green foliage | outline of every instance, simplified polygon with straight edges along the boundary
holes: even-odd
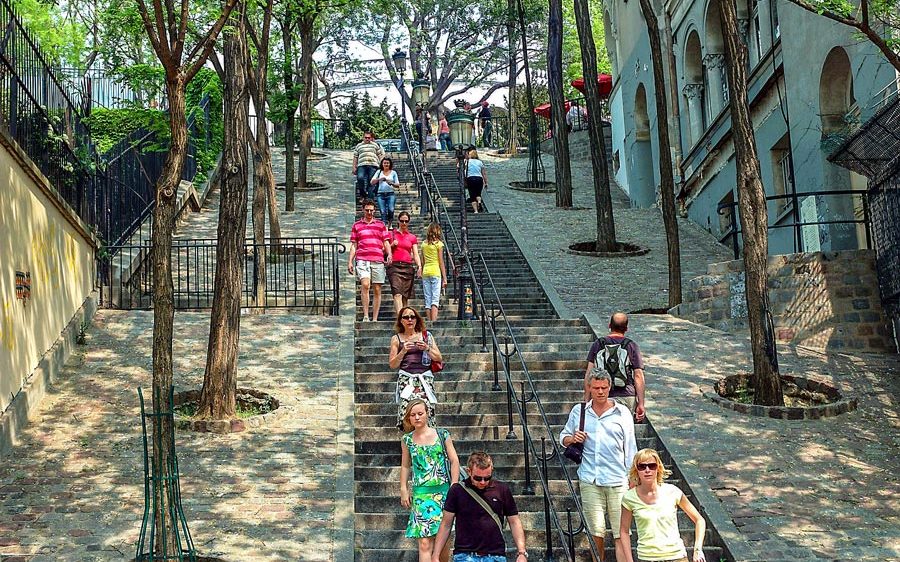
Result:
[[[372,131],[376,138],[400,138],[399,117],[395,108],[384,99],[380,104],[374,105],[368,92],[366,92],[361,96],[354,92],[345,104],[336,104],[334,118],[345,120],[348,124],[347,128],[337,133],[334,138],[329,138],[329,146],[347,148],[354,146],[360,142],[365,131]]]
[[[42,51],[50,60],[49,62],[74,67],[80,66],[80,57],[86,49],[87,30],[83,25],[66,20],[64,11],[59,5],[38,0],[12,0],[13,7],[21,19],[25,27],[36,39]]]
[[[564,93],[568,99],[583,97],[582,93],[571,86],[571,81],[583,77],[581,52],[577,29],[575,25],[574,7],[573,3],[563,3],[563,65]],[[612,69],[605,43],[606,41],[603,22],[603,4],[601,0],[589,0],[592,29],[597,54],[598,72],[611,75]]]
[[[168,138],[168,125],[166,114],[162,111],[153,109],[133,108],[112,109],[100,108],[95,108],[85,122],[90,127],[92,139],[99,154],[105,153],[117,143],[138,129],[145,129],[158,132]]]

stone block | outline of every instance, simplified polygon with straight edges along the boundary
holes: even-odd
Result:
[[[855,292],[854,287],[846,286],[841,286],[834,289],[834,295],[838,298],[844,298],[853,297]]]
[[[710,287],[705,287],[698,290],[697,293],[698,299],[704,299],[709,298],[713,296],[713,289]]]
[[[874,327],[870,324],[862,324],[857,327],[857,334],[860,336],[869,336],[874,335]]]
[[[782,341],[789,341],[793,339],[796,335],[796,330],[792,328],[781,328],[776,331],[778,339]]]
[[[864,299],[860,298],[861,299],[853,299],[852,304],[854,310],[865,310],[870,309],[870,304],[868,299]]]
[[[874,292],[872,287],[862,285],[854,288],[854,295],[858,297],[868,297],[872,296]]]
[[[884,340],[879,337],[873,337],[868,339],[868,346],[872,349],[879,349],[881,350],[886,349],[890,346],[885,345]]]

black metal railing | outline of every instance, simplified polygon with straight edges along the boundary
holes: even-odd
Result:
[[[345,246],[333,238],[269,238],[262,244],[255,244],[251,238],[246,241],[244,253],[246,257],[242,287],[242,308],[289,308],[324,314],[338,315],[340,300],[340,255],[346,251]],[[139,244],[104,248],[107,253],[98,260],[98,273],[100,280],[100,306],[104,308],[129,309],[150,309],[152,305],[152,274],[151,247],[149,241]],[[205,309],[211,307],[214,297],[217,241],[213,239],[175,239],[171,251],[175,309]],[[261,251],[266,265],[263,290],[259,299],[256,295],[257,273],[255,255]]]
[[[48,179],[59,194],[87,224],[94,224],[95,212],[92,201],[95,188],[92,169],[95,164],[87,132],[78,109],[80,102],[76,92],[70,92],[58,81],[36,43],[22,25],[13,8],[7,0],[0,0],[0,68],[2,72],[0,79],[0,117],[9,134]]]
[[[506,383],[508,429],[506,439],[516,439],[515,426],[517,417],[522,431],[525,474],[524,494],[534,494],[530,458],[537,459],[538,477],[544,494],[544,511],[546,530],[545,560],[553,560],[553,528],[555,528],[567,560],[575,561],[573,540],[576,535],[587,532],[582,506],[551,424],[544,408],[487,264],[479,253],[476,259],[468,255],[451,264],[455,284],[461,272],[457,270],[460,266],[466,267],[469,278],[478,280],[473,289],[482,329],[482,352],[491,351],[493,359],[493,391],[503,391],[500,381],[501,371]],[[429,203],[428,213],[432,220],[440,222],[448,243],[452,240],[458,257],[463,252],[463,246],[433,176],[410,150],[409,154],[416,176],[417,185]],[[558,500],[550,490],[548,464],[551,460],[557,464],[566,482],[569,495],[582,522],[576,530],[571,528],[571,511],[567,513],[567,524],[564,528],[557,505]],[[532,402],[535,406],[540,424],[546,435],[541,437],[540,452],[529,427],[528,407]],[[520,369],[521,391],[517,393],[512,375],[515,368]],[[600,560],[600,553],[592,539],[587,541],[594,560]],[[552,446],[552,451],[547,455],[547,438]],[[476,261],[480,266],[476,271]]]
[[[768,230],[788,228],[793,229],[793,238],[794,252],[803,252],[808,250],[804,247],[803,227],[816,227],[832,225],[864,225],[865,233],[866,247],[871,247],[870,215],[867,192],[860,190],[835,190],[833,191],[807,192],[794,192],[786,194],[767,196],[765,200],[781,203],[787,201],[786,205],[780,207],[780,213],[790,217],[790,220],[768,225]],[[807,220],[802,216],[801,200],[809,197],[821,198],[828,197],[859,197],[859,209],[854,209],[852,218],[838,218],[827,220],[819,219],[818,213],[815,220]],[[724,244],[730,243],[734,259],[740,259],[740,244],[739,237],[741,233],[737,201],[720,202],[716,212],[726,218],[727,226],[719,237],[719,241]]]

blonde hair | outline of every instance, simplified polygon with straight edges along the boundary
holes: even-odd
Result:
[[[432,222],[428,227],[426,233],[426,242],[432,244],[442,240],[442,230],[440,224],[436,222]]]
[[[471,148],[467,156],[471,159],[477,159],[479,158],[476,148]]]
[[[429,412],[428,403],[424,400],[420,398],[414,398],[407,403],[402,421],[402,428],[404,433],[408,433],[414,430],[414,428],[409,420],[410,413],[413,408],[418,405],[423,405],[425,408],[425,412],[426,416],[430,416]]]
[[[662,484],[664,479],[673,473],[665,467],[662,462],[659,453],[655,450],[648,447],[637,452],[633,460],[629,473],[629,481],[635,485],[640,484],[637,465],[640,463],[653,462],[657,463],[656,480],[657,484]]]

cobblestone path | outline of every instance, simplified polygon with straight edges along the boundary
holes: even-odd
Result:
[[[747,416],[720,408],[700,394],[723,376],[752,369],[748,339],[664,315],[633,315],[630,334],[641,346],[647,366],[648,414],[658,432],[713,519],[738,560],[768,562],[807,560],[868,561],[900,560],[900,504],[895,500],[900,481],[893,466],[900,442],[900,362],[897,355],[825,353],[807,348],[781,346],[778,353],[782,372],[823,380],[860,399],[858,411],[819,421],[787,421]],[[592,239],[594,232],[594,210],[557,211],[553,194],[532,194],[508,189],[508,181],[525,179],[526,159],[503,160],[487,158],[490,188],[486,196],[492,209],[499,209],[519,243],[541,275],[552,283],[571,316],[586,313],[597,333],[605,333],[610,311],[666,306],[667,265],[661,216],[654,210],[630,209],[621,190],[615,198],[618,239],[651,247],[652,251],[644,257],[606,260],[568,255],[563,249],[571,242]],[[730,259],[730,253],[699,228],[685,221],[681,225],[685,280],[705,272],[707,263]],[[573,164],[576,206],[593,207],[590,165]],[[552,161],[546,156],[544,162],[552,176]]]
[[[281,313],[242,316],[238,385],[270,392],[283,404],[269,425],[230,435],[178,432],[177,437],[185,510],[196,545],[204,556],[220,556],[229,562],[306,560],[337,562],[352,559],[353,538],[352,471],[352,290],[344,301],[350,311],[338,318]],[[118,561],[133,558],[143,507],[143,480],[139,409],[135,387],[151,385],[152,313],[100,310],[88,332],[88,344],[76,353],[41,406],[12,454],[0,460],[0,558],[3,562]],[[333,235],[345,239],[354,211],[347,156],[339,153],[313,164],[316,175],[341,187],[297,196],[297,212],[281,215],[284,236]],[[209,319],[207,311],[176,314],[174,350],[176,390],[199,388],[203,376]],[[184,222],[180,235],[194,237],[204,231],[214,238],[216,212],[208,207]]]

